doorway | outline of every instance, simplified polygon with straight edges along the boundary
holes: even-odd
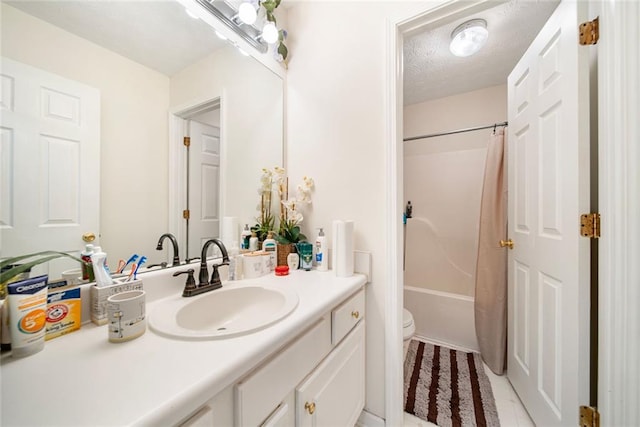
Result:
[[[221,113],[222,105],[220,97],[176,112],[171,115],[171,132],[170,157],[172,162],[170,168],[170,228],[178,240],[181,247],[185,247],[185,258],[190,259],[199,257],[203,242],[209,239],[219,237],[220,223],[220,212],[222,212],[222,188],[221,177],[223,176],[222,135]]]
[[[407,21],[398,26],[399,30],[398,39],[401,42],[405,36],[409,36],[419,30],[420,25],[433,26],[445,23],[450,23],[471,15],[470,10],[475,14],[482,10],[482,7],[476,4],[475,8],[459,6],[457,7],[450,5],[438,9],[434,12],[416,19]],[[395,153],[396,171],[402,171],[404,167],[403,162],[403,154],[401,148],[396,147]],[[396,175],[397,187],[401,195],[404,177]],[[403,283],[401,275],[401,269],[395,270],[398,283]],[[402,244],[400,239],[397,243],[396,248],[398,254],[402,254]],[[395,294],[401,302],[403,296]],[[402,234],[396,230],[396,236],[401,236]],[[402,206],[407,202],[406,197],[402,202]],[[400,47],[400,43],[396,43],[396,48]],[[402,117],[401,113],[396,117]],[[439,129],[443,131],[448,129]]]

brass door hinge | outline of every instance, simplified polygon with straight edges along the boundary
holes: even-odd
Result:
[[[581,229],[580,234],[584,237],[592,238],[596,239],[601,237],[601,221],[599,213],[590,213],[581,215],[580,220],[580,227]]]
[[[188,219],[186,220],[190,219],[190,210],[186,209],[188,210],[183,210],[183,219]]]
[[[600,427],[600,415],[595,407],[587,406],[580,406],[579,417],[580,415],[579,424],[580,427]]]
[[[580,32],[579,41],[580,45],[593,45],[597,43],[599,39],[599,17],[596,17],[594,20],[585,22],[580,24],[579,28]]]
[[[190,137],[186,136],[183,139],[183,145],[187,147],[190,147]]]

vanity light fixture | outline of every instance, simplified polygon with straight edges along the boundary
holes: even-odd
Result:
[[[281,1],[273,0],[242,0],[237,10],[233,5],[238,2],[206,0],[193,0],[207,12],[214,16],[223,25],[234,33],[261,54],[267,53],[269,49],[269,44],[273,45],[274,58],[280,62],[286,61],[288,54],[288,50],[285,44],[287,34],[284,29],[277,29],[274,13]],[[225,39],[224,35],[218,34],[220,38]],[[253,21],[253,24],[246,24]]]
[[[451,35],[450,50],[453,55],[460,57],[467,57],[472,55],[479,51],[484,45],[486,43],[488,36],[487,24],[485,20],[481,19],[472,19],[461,24],[453,31]]]

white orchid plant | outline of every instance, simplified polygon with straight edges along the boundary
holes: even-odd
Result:
[[[262,169],[262,174],[260,180],[260,185],[258,189],[258,193],[260,197],[260,201],[257,207],[258,215],[257,219],[257,224],[250,229],[256,233],[256,235],[260,241],[264,241],[269,231],[272,231],[275,227],[275,218],[271,211],[272,203],[272,198],[274,179],[274,175],[277,181],[279,172],[277,168],[284,170],[284,169],[277,167],[272,170],[265,168]]]
[[[280,200],[280,213],[278,230],[274,237],[279,243],[284,244],[296,243],[307,239],[305,235],[301,232],[300,225],[304,218],[301,212],[302,207],[311,203],[311,193],[314,187],[313,179],[305,176],[302,181],[296,188],[295,197],[289,199],[288,184],[288,179],[284,168],[277,166],[272,169],[263,168],[259,193],[261,197],[261,201],[258,207],[259,212],[258,223],[253,228],[260,240],[264,239],[269,231],[275,230],[275,222],[274,217],[271,213],[271,200],[274,185]]]
[[[281,210],[279,230],[275,239],[282,244],[296,243],[308,239],[305,235],[301,233],[300,225],[304,218],[300,210],[303,206],[311,203],[311,193],[314,187],[314,182],[312,178],[305,176],[301,184],[296,187],[296,194],[294,198],[287,198],[288,194],[283,197],[281,192]]]

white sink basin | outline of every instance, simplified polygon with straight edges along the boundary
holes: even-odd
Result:
[[[298,305],[298,295],[294,291],[256,286],[233,286],[211,291],[198,296],[189,298],[177,297],[158,302],[148,318],[150,328],[159,334],[174,338],[202,340],[229,338],[254,332],[267,327],[281,320],[293,311]]]

